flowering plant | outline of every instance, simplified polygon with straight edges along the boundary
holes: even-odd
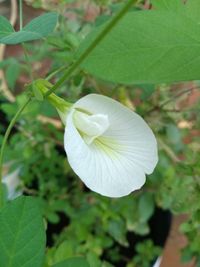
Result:
[[[75,172],[84,182],[92,190],[106,196],[113,197],[120,197],[128,194],[133,191],[141,188],[145,181],[145,173],[151,174],[158,161],[156,140],[151,130],[141,117],[119,103],[107,97],[94,94],[90,94],[77,101],[71,108],[67,102],[65,106],[62,99],[53,102],[53,95],[50,101],[55,105],[65,125],[64,146],[67,154],[69,163]]]

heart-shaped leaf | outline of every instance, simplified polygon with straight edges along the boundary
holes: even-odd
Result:
[[[4,206],[0,213],[0,266],[4,267],[41,267],[44,258],[45,248],[45,234],[44,225],[40,210],[38,203],[34,198],[30,197],[25,197],[23,196],[18,198]]]

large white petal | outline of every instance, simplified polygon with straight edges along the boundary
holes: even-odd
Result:
[[[157,153],[157,145],[156,140],[151,130],[141,117],[116,101],[104,96],[92,94],[79,100],[73,107],[87,112],[91,114],[104,114],[108,117],[110,125],[108,129],[104,132],[102,136],[94,140],[92,144],[88,145],[82,138],[75,126],[73,118],[74,110],[68,115],[64,141],[66,151],[70,165],[76,173],[90,189],[103,195],[113,197],[120,197],[126,195],[135,190],[139,189],[145,183],[145,173],[150,174],[156,166],[158,160]]]

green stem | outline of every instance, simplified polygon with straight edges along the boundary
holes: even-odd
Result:
[[[22,30],[23,26],[23,5],[22,0],[19,0],[19,11],[20,25],[20,30]]]
[[[129,9],[137,0],[128,0],[126,4],[124,6],[120,11],[120,12],[115,15],[108,24],[102,31],[95,39],[82,55],[79,58],[79,59],[72,64],[63,75],[55,84],[46,94],[45,97],[49,96],[49,95],[61,86],[70,76],[82,63],[87,57],[96,47],[103,39],[112,29],[118,22],[127,12]]]
[[[58,73],[66,69],[67,67],[68,66],[63,66],[59,68],[49,74],[49,75],[44,79],[48,81],[52,78]]]
[[[19,117],[23,111],[31,101],[31,100],[30,96],[25,103],[20,108],[12,119],[8,127],[4,136],[3,141],[1,146],[0,155],[0,184],[1,186],[2,179],[3,173],[2,175],[3,167],[3,160],[4,152],[7,141],[12,129]]]

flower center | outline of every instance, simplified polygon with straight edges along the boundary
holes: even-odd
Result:
[[[109,123],[108,116],[104,114],[101,114],[89,115],[83,112],[81,112],[76,110],[73,117],[75,126],[82,136],[84,140],[87,144],[91,144],[94,140],[103,134],[108,128],[110,124]]]

